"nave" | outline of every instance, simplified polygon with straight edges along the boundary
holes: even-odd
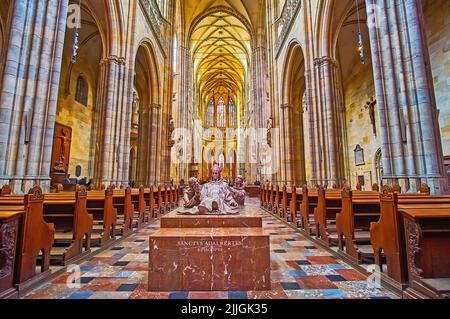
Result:
[[[347,264],[331,252],[322,248],[276,218],[261,209],[259,199],[248,199],[244,210],[263,217],[264,232],[270,235],[272,291],[204,292],[148,292],[148,262],[149,236],[159,229],[160,221],[155,219],[145,228],[138,231],[114,246],[79,264],[81,272],[79,278],[70,273],[64,273],[50,281],[43,284],[23,297],[27,299],[215,299],[262,299],[357,298],[379,299],[398,298],[395,294],[384,288],[373,288],[368,284],[366,275]],[[80,282],[80,287],[70,289],[67,284],[69,278]]]
[[[450,72],[450,0],[102,0],[0,0],[0,262],[0,299],[41,297],[108,298],[106,291],[124,299],[149,291],[170,291],[161,297],[197,297],[193,290],[222,290],[212,286],[214,276],[222,278],[223,291],[247,291],[211,295],[232,297],[379,297],[423,298],[450,299]],[[236,231],[218,229],[217,237],[237,240],[233,254],[249,258],[231,258],[228,250],[213,256],[187,253],[184,228],[176,229],[181,246],[165,233],[164,219],[185,209],[232,215],[246,193],[261,200],[249,199],[246,210],[260,216],[257,226],[249,226],[243,214]],[[182,267],[159,267],[152,259],[154,239],[172,241],[168,266],[183,261]],[[364,291],[367,274],[374,267],[388,289]],[[208,231],[194,235],[193,242],[217,243]],[[207,273],[205,277],[184,281],[184,267],[199,268],[192,277]],[[81,284],[80,288],[66,270],[77,271]],[[181,286],[151,288],[165,280]],[[202,220],[209,228],[217,220]],[[206,288],[181,285],[203,283]],[[243,245],[249,237],[254,245]]]

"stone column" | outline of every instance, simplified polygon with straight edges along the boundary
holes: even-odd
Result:
[[[148,134],[150,137],[150,143],[149,152],[148,156],[150,160],[149,165],[149,174],[151,183],[156,186],[161,183],[159,170],[160,164],[160,158],[161,150],[160,139],[161,131],[160,133],[161,119],[161,105],[157,104],[152,104],[150,107],[150,131]]]
[[[138,148],[137,171],[137,181],[136,181],[138,185],[142,184],[143,185],[149,186],[153,181],[150,180],[148,171],[150,159],[148,151],[150,147],[151,140],[148,134],[150,125],[150,107],[147,105],[140,105],[140,119],[138,139]]]
[[[282,165],[281,165],[283,184],[291,183],[292,179],[292,154],[290,132],[291,128],[290,127],[289,114],[292,108],[290,104],[284,104],[280,106],[279,115],[280,113],[280,125],[281,133],[280,131],[281,141],[281,161]]]
[[[343,163],[340,139],[341,139],[340,128],[340,122],[338,114],[338,106],[339,104],[337,90],[338,85],[336,73],[337,69],[337,65],[335,61],[329,57],[323,57],[314,60],[314,76],[313,91],[314,96],[311,101],[313,105],[312,109],[314,120],[311,129],[311,134],[316,137],[313,142],[315,145],[311,152],[317,165],[316,180],[311,182],[324,185],[326,184],[330,187],[334,184],[341,185],[343,175]]]
[[[115,56],[109,56],[101,61],[101,70],[99,88],[99,95],[100,93],[96,123],[96,131],[97,137],[94,176],[97,184],[107,184],[114,183],[117,185],[129,182],[122,177],[122,171],[124,146],[123,140],[130,137],[123,136],[130,131],[122,127],[122,120],[125,116],[127,120],[130,112],[127,108],[123,108],[124,104],[129,105],[128,101],[123,97],[128,95],[129,90],[126,79],[126,74],[125,59]],[[127,172],[127,168],[123,171]],[[128,125],[131,122],[127,121]]]
[[[366,0],[369,22],[369,28],[374,69],[375,85],[379,110],[383,157],[384,180],[388,183],[399,182],[404,191],[417,192],[421,183],[427,183],[435,194],[444,193],[448,191],[447,179],[444,170],[441,140],[428,50],[424,27],[421,5],[419,0],[386,1],[376,0]]]
[[[11,183],[14,193],[26,192],[36,183],[40,183],[45,192],[49,190],[50,184],[50,167],[58,90],[60,79],[60,73],[68,7],[68,0],[16,0],[13,5],[9,41],[5,50],[6,59],[2,82],[2,90],[0,98],[0,185]]]

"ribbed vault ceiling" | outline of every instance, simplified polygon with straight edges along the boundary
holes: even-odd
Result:
[[[251,53],[251,38],[247,30],[241,21],[229,14],[224,12],[217,12],[209,15],[198,24],[193,31],[190,41],[191,52],[194,62],[194,72],[198,86],[202,95],[207,97],[217,93],[229,93],[233,96],[240,94],[244,90],[245,80],[249,65]]]

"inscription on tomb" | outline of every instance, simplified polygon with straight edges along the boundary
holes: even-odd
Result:
[[[223,239],[225,240],[180,240],[176,243],[178,248],[187,249],[195,249],[199,252],[220,252],[225,249],[236,248],[248,248],[248,245],[246,245],[241,241],[237,241],[229,240]]]

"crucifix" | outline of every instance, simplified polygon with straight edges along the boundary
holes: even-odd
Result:
[[[369,111],[370,120],[373,128],[373,132],[374,136],[377,136],[376,122],[375,115],[375,107],[377,103],[376,99],[373,98],[375,97],[371,97],[369,101],[366,102],[365,109],[368,109]]]

